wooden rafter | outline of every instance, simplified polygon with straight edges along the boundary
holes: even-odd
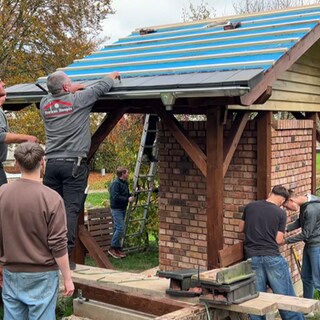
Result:
[[[168,112],[163,107],[156,110],[158,114],[165,125],[171,132],[179,143],[196,165],[205,177],[207,176],[207,157],[197,144],[191,139],[187,135],[184,129],[181,125],[176,119],[173,114]]]
[[[250,115],[249,111],[245,112],[239,111],[232,125],[232,129],[223,147],[223,157],[224,161],[223,166],[223,175],[224,177],[226,173],[235,151],[241,138],[243,132],[248,121]]]

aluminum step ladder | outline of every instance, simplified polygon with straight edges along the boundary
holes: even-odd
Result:
[[[145,118],[143,130],[133,178],[133,189],[136,199],[133,203],[129,203],[125,219],[125,232],[123,240],[123,247],[126,252],[140,251],[148,246],[148,237],[146,233],[146,227],[153,197],[153,193],[157,191],[155,184],[155,177],[157,170],[158,157],[157,130],[157,124],[159,119],[157,115],[147,114]]]

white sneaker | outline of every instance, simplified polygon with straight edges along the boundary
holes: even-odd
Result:
[[[304,316],[306,319],[310,319],[314,317],[315,316],[314,312],[311,312],[307,314],[304,314]]]

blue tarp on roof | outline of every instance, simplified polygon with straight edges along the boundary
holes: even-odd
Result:
[[[312,46],[320,39],[320,4],[272,12],[263,12],[251,15],[245,15],[138,29],[127,36],[81,59],[76,60],[67,67],[61,68],[73,81],[79,81],[89,87],[100,78],[114,71],[121,72],[121,82],[116,82],[111,91],[105,94],[101,99],[110,99],[115,103],[130,99],[130,105],[134,106],[137,100],[162,98],[162,94],[172,93],[177,98],[193,98],[204,97],[217,98],[217,104],[241,104],[247,106],[256,102],[263,103],[258,98],[265,93],[264,97],[268,97],[274,81],[303,55]],[[7,97],[6,104],[13,108],[20,108],[31,102],[38,102],[46,93],[46,77],[40,77],[36,84],[20,84],[7,88]],[[103,104],[101,111],[108,112],[107,106]],[[230,25],[238,27],[230,29]],[[143,105],[144,101],[137,108]],[[210,103],[214,102],[211,98]]]
[[[141,35],[136,30],[130,35],[80,60],[74,61],[71,65],[60,69],[64,71],[74,80],[82,80],[96,79],[114,71],[119,71],[123,78],[168,75],[173,75],[233,70],[256,69],[261,69],[265,72],[271,68],[280,58],[286,54],[300,41],[318,25],[320,20],[320,5],[289,9],[285,11],[263,13],[247,16],[238,16],[228,21],[222,18],[196,22],[148,28],[152,33]],[[242,22],[239,27],[229,30],[224,29],[225,25],[236,22]],[[45,77],[39,79],[39,83],[45,81]]]

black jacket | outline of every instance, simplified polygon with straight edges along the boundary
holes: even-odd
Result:
[[[304,241],[306,245],[311,246],[320,246],[320,198],[313,195],[311,195],[311,200],[301,205],[300,210],[299,218],[292,223],[287,226],[287,231],[291,231],[301,227],[301,233],[293,236],[286,239],[285,243],[294,243],[300,241]]]
[[[123,180],[119,178],[116,178],[111,184],[109,189],[110,197],[110,203],[111,209],[119,209],[126,210],[128,203],[128,199],[131,195],[129,191],[129,189],[128,182]]]

